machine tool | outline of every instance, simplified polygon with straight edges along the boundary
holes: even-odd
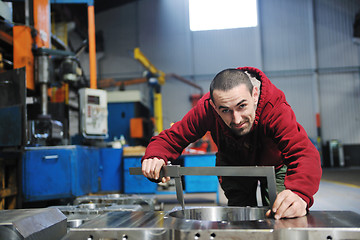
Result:
[[[209,175],[232,176],[254,176],[267,178],[271,205],[274,201],[276,196],[274,171],[273,167],[194,167],[164,166],[159,177],[170,176],[176,179],[177,198],[182,207],[176,207],[170,211],[114,212],[109,212],[87,222],[77,228],[71,228],[63,240],[88,239],[94,240],[105,239],[170,239],[183,240],[194,239],[198,240],[203,239],[299,239],[315,240],[322,239],[326,240],[339,239],[360,239],[360,215],[353,212],[343,211],[310,211],[306,216],[297,218],[276,220],[272,217],[266,217],[267,207],[194,207],[184,206],[184,199],[182,194],[181,175]],[[137,175],[142,174],[140,168],[130,168],[130,173]]]
[[[78,228],[71,228],[63,240],[88,239],[94,240],[105,239],[115,239],[120,240],[129,239],[171,239],[182,240],[195,239],[199,240],[204,239],[264,239],[269,240],[276,239],[323,240],[342,239],[360,239],[360,215],[352,212],[341,212],[337,211],[333,212],[312,211],[306,216],[298,218],[277,220],[264,217],[264,210],[260,208],[251,208],[241,207],[235,208],[215,207],[206,209],[197,208],[191,211],[198,214],[196,219],[191,219],[183,218],[182,214],[178,215],[176,211],[164,212],[110,212],[102,215],[82,225]],[[222,217],[209,218],[207,213],[212,213]]]

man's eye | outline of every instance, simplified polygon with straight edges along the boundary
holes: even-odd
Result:
[[[227,113],[231,110],[227,109],[225,109],[221,111],[223,112],[221,113]]]
[[[242,104],[238,106],[240,107],[238,108],[240,108],[242,109],[246,107],[246,104]]]

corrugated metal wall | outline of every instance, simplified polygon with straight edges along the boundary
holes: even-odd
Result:
[[[105,54],[99,65],[99,72],[105,76],[113,74],[121,78],[127,76],[141,75],[142,68],[124,53],[138,45],[155,66],[167,73],[173,72],[186,77],[201,85],[207,92],[210,81],[216,73],[225,68],[248,65],[261,68],[279,88],[283,90],[299,121],[305,128],[312,139],[316,137],[315,113],[320,109],[322,120],[323,140],[338,139],[347,144],[360,143],[359,104],[360,98],[359,81],[359,46],[352,42],[352,26],[356,12],[360,10],[360,0],[258,0],[259,14],[259,27],[250,28],[194,32],[189,30],[188,0],[148,0],[141,1],[96,15],[96,27],[105,31]],[[164,127],[168,126],[170,122],[178,120],[190,109],[189,95],[199,91],[174,80],[169,80],[163,88]]]
[[[359,107],[360,103],[359,54],[359,46],[354,44],[352,40],[353,30],[353,24],[356,12],[360,10],[360,1],[352,0],[342,1],[330,0],[332,1],[320,0],[315,3],[316,15],[316,24],[317,50],[320,86],[320,98],[323,132],[323,137],[325,140],[338,139],[347,144],[351,144],[360,143],[360,111]]]

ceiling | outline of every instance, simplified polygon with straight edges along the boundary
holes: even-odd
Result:
[[[88,29],[87,24],[88,24],[87,11],[87,4],[51,4],[52,17],[55,17],[55,22],[62,22],[66,21],[67,22],[71,21],[75,22],[76,27],[75,31],[79,33],[84,39],[87,38],[87,33]],[[96,14],[113,8],[119,7],[123,5],[138,1],[139,0],[94,0],[95,19],[96,18]]]
[[[95,10],[96,13],[110,9],[116,7],[127,4],[132,2],[136,2],[138,0],[94,0],[94,4]]]
[[[75,3],[71,4],[51,4],[51,20],[55,22],[75,22],[75,32],[78,33],[81,38],[85,40],[88,36],[88,23],[87,4],[78,4]],[[95,19],[96,18],[96,14],[113,8],[120,7],[126,4],[139,1],[140,0],[94,0]],[[24,1],[13,1],[13,21],[20,24],[25,22],[25,7]]]

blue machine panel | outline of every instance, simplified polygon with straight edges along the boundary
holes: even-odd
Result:
[[[129,194],[142,193],[146,193],[153,194],[156,192],[157,188],[157,184],[150,181],[145,177],[141,175],[130,175],[129,170],[130,167],[141,167],[141,157],[124,157],[124,193]]]
[[[136,117],[135,110],[135,103],[108,103],[108,125],[109,139],[111,142],[114,138],[114,137],[118,138],[122,135],[124,135],[125,139],[130,140],[130,119]]]
[[[184,176],[185,186],[185,192],[189,193],[212,192],[218,192],[218,180],[217,176]],[[184,161],[184,167],[214,167],[216,162],[216,155],[183,155]]]
[[[124,136],[130,146],[138,145],[137,144],[136,140],[130,137],[130,119],[135,118],[141,117],[142,118],[150,119],[150,112],[148,108],[139,102],[109,102],[108,105],[108,128],[109,136],[108,141],[113,141],[115,137],[119,139],[122,134]]]
[[[72,152],[68,150],[54,149],[41,149],[37,150],[26,151],[23,160],[23,192],[25,201],[33,201],[51,199],[69,197],[71,197],[71,164]]]
[[[99,191],[99,168],[100,154],[98,148],[94,148],[82,146],[62,146],[60,147],[35,147],[27,148],[23,157],[23,193],[25,201],[34,201],[74,197],[97,192]]]
[[[74,157],[72,159],[72,194],[75,196],[79,196],[84,195],[90,193],[94,193],[99,191],[99,172],[100,152],[98,148],[82,146],[77,146]]]
[[[100,151],[100,167],[101,191],[110,191],[123,192],[123,174],[122,153],[122,149],[102,148]]]

